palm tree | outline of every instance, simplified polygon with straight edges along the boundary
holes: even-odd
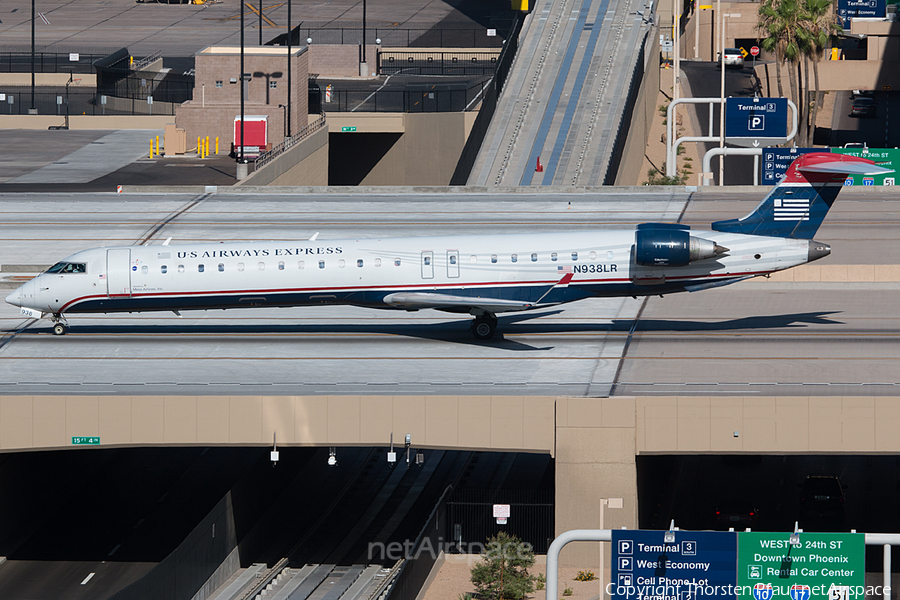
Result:
[[[805,40],[803,51],[812,61],[814,77],[815,94],[810,121],[808,138],[811,143],[814,139],[815,126],[818,108],[823,103],[823,94],[820,89],[819,82],[818,64],[828,46],[843,29],[839,18],[832,9],[833,0],[803,0]]]
[[[803,14],[799,0],[765,0],[760,4],[757,28],[761,35],[760,44],[764,50],[776,54],[776,75],[779,97],[785,97],[781,77],[781,63],[787,60],[790,66],[788,70],[791,96],[797,100],[796,104],[800,113],[799,116],[801,123],[804,115],[804,103],[800,101],[797,85],[797,72],[801,55],[801,46]],[[801,145],[806,145],[801,135]]]

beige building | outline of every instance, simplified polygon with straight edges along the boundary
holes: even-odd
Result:
[[[233,122],[241,114],[240,97],[240,47],[210,47],[199,51],[195,57],[195,86],[192,99],[176,108],[176,126],[186,132],[188,150],[195,146],[197,137],[219,138],[220,147],[228,150],[234,141]],[[265,46],[244,48],[245,73],[250,75],[244,103],[244,116],[260,116],[268,116],[267,141],[274,146],[284,139],[287,128],[286,122],[288,98],[288,47]],[[308,51],[306,47],[291,48],[291,83],[290,122],[292,135],[308,123]]]

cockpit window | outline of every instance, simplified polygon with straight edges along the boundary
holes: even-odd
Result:
[[[51,267],[45,272],[50,273],[62,273],[66,274],[77,273],[86,273],[86,263],[77,263],[59,262]]]

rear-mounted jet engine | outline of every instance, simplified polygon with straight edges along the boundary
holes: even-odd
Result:
[[[638,224],[635,234],[635,260],[637,264],[652,267],[672,267],[685,266],[693,262],[716,257],[729,251],[729,249],[718,245],[713,241],[689,235],[690,227],[686,225],[657,223]]]

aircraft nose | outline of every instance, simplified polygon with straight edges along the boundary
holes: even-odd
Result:
[[[6,295],[5,301],[9,304],[16,306],[21,306],[22,296],[22,288],[21,286],[15,290],[7,296]]]

